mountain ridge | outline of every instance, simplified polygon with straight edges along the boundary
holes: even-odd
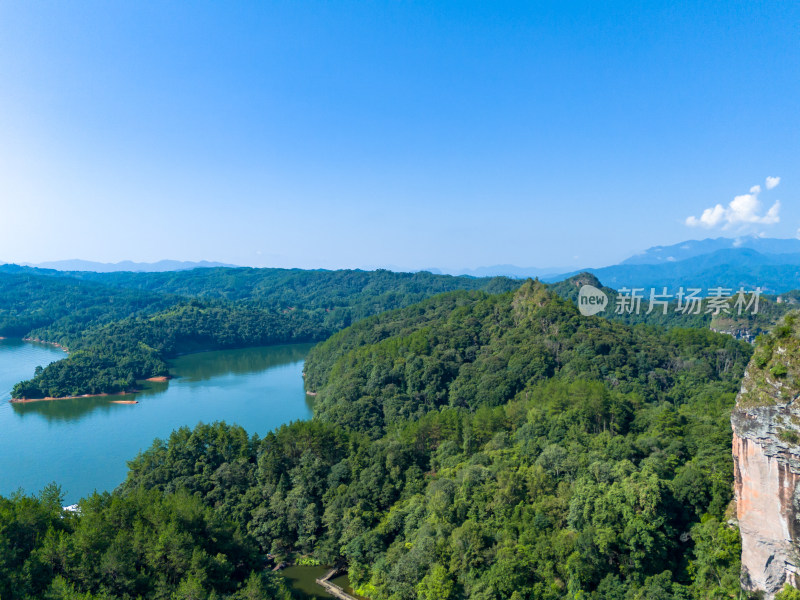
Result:
[[[79,259],[68,259],[55,261],[47,261],[39,263],[18,263],[23,266],[60,271],[78,271],[111,272],[127,271],[134,272],[158,272],[188,270],[198,268],[237,267],[238,265],[212,261],[181,261],[165,259],[153,262],[137,262],[126,260],[115,263],[98,262]]]
[[[610,287],[617,289],[624,287],[659,288],[665,287],[674,290],[680,287],[709,289],[715,287],[723,287],[735,290],[740,288],[751,289],[759,287],[766,293],[783,293],[800,286],[800,253],[765,254],[751,248],[726,248],[684,259],[658,264],[647,263],[614,265],[607,267],[587,269],[575,272],[545,277],[544,281],[553,282],[568,278],[582,272],[590,272]]]

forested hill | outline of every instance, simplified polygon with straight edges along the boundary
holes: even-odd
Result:
[[[689,340],[700,346],[714,335],[709,331],[677,329],[660,337],[646,325],[628,327],[600,318],[582,318],[573,304],[551,293],[543,283],[529,281],[516,292],[499,295],[456,292],[434,298],[408,308],[375,316],[337,334],[313,349],[306,360],[306,387],[317,394],[315,412],[321,418],[378,436],[396,421],[417,417],[446,405],[474,410],[478,404],[496,406],[507,402],[525,387],[550,377],[571,378],[578,372],[582,378],[611,381],[616,390],[626,393],[642,385],[647,389],[671,388],[677,373],[673,363],[679,345]]]
[[[340,270],[316,270],[242,267],[234,268],[211,268],[158,272],[118,272],[102,273],[86,271],[68,272],[0,264],[0,273],[19,274],[95,282],[109,287],[133,289],[159,294],[170,294],[208,299],[246,300],[277,307],[324,307],[349,306],[378,301],[385,303],[384,310],[408,304],[413,296],[417,301],[432,295],[457,289],[481,289],[491,292],[500,292],[516,288],[522,282],[504,277],[476,277],[433,274],[425,271],[412,273],[396,272],[380,269],[369,271],[344,269]]]
[[[619,600],[739,598],[739,535],[725,513],[732,496],[730,411],[752,348],[747,344],[706,329],[632,327],[580,314],[537,282],[527,282],[518,291],[494,296],[479,292],[453,292],[359,322],[316,347],[307,363],[308,385],[320,395],[314,420],[285,426],[261,439],[222,424],[180,430],[130,463],[130,475],[119,493],[124,497],[144,490],[186,491],[231,520],[265,550],[282,557],[308,553],[327,564],[344,560],[358,589],[373,600],[503,600],[564,599]]]
[[[604,285],[591,273],[583,272],[556,283],[547,284],[548,288],[563,298],[576,303],[580,288],[584,285],[591,285],[603,291],[608,299],[607,308],[599,315],[607,319],[631,325],[644,323],[665,328],[680,327],[695,327],[710,328],[715,331],[730,333],[740,339],[746,339],[752,342],[759,335],[768,333],[786,313],[797,308],[800,291],[796,290],[785,293],[780,296],[765,294],[759,295],[758,310],[751,309],[740,313],[733,307],[734,297],[729,302],[727,310],[711,315],[706,304],[697,315],[690,310],[685,312],[679,310],[673,293],[665,311],[663,306],[656,306],[651,311],[649,299],[650,289],[639,288],[639,292],[642,296],[640,311],[619,311],[620,292]],[[737,288],[729,288],[729,292],[735,297]],[[752,290],[748,290],[748,300],[751,299]],[[659,293],[660,288],[655,288],[655,293]]]
[[[78,279],[96,281],[112,286],[195,297],[232,300],[247,300],[264,304],[287,307],[320,307],[353,306],[368,302],[381,302],[386,310],[408,304],[412,296],[419,300],[432,295],[457,289],[480,289],[491,292],[501,292],[517,287],[521,282],[504,277],[480,278],[433,274],[425,271],[413,273],[397,272],[379,269],[373,271],[353,270],[316,270],[242,267],[238,268],[219,268],[153,273],[118,272],[114,273],[75,272],[67,275]]]
[[[135,387],[137,379],[168,374],[167,358],[184,352],[306,341],[319,341],[364,318],[410,305],[445,291],[465,290],[501,293],[519,288],[522,282],[505,278],[482,279],[417,273],[395,273],[387,271],[313,271],[274,269],[223,268],[157,273],[67,273],[5,265],[0,268],[0,335],[32,338],[60,344],[71,351],[70,356],[15,387],[14,397],[56,397],[119,391]],[[608,309],[603,318],[634,324],[641,321],[665,327],[715,327],[710,315],[681,315],[672,310],[663,316],[659,310],[647,315],[645,301],[640,314],[618,315]],[[758,319],[722,321],[716,327],[724,331],[758,333],[768,328],[788,307],[764,299]],[[554,292],[573,300],[581,283],[601,284],[590,274],[583,274],[552,286]],[[613,304],[616,291],[603,287]]]
[[[24,337],[41,328],[53,332],[52,342],[66,341],[72,336],[79,336],[87,327],[104,324],[128,317],[150,314],[168,309],[183,300],[173,295],[130,289],[115,289],[97,282],[81,281],[68,277],[47,275],[43,270],[18,268],[11,273],[0,270],[0,337]]]
[[[404,274],[385,271],[312,271],[269,269],[208,269],[163,273],[66,273],[5,265],[0,270],[0,336],[29,337],[59,344],[70,349],[70,357],[46,367],[42,373],[14,388],[14,397],[55,397],[131,389],[136,380],[167,373],[166,358],[179,353],[201,350],[320,340],[362,318],[413,303],[444,291],[459,289],[483,289],[498,293],[518,287],[519,282],[503,278],[483,279],[433,275],[429,273]]]

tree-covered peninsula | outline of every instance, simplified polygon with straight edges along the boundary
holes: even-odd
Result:
[[[168,374],[166,358],[194,351],[322,340],[361,318],[414,303],[435,294],[458,289],[480,289],[496,293],[516,288],[520,283],[506,278],[479,279],[418,273],[412,274],[383,271],[314,271],[271,269],[224,268],[162,273],[69,273],[7,266],[0,268],[0,336],[24,337],[54,343],[70,350],[69,357],[48,366],[31,379],[18,384],[11,395],[16,398],[62,397],[133,390],[137,380]]]

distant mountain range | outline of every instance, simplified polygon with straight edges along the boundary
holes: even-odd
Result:
[[[237,265],[216,262],[202,261],[195,262],[187,261],[163,260],[151,263],[124,261],[116,263],[105,263],[74,259],[46,262],[36,264],[24,263],[24,265],[43,269],[51,269],[59,271],[72,271],[115,272],[125,271],[132,272],[159,272],[189,270],[199,268],[230,267],[236,267]]]
[[[461,269],[445,270],[434,268],[428,268],[423,270],[436,274],[445,274],[458,276],[483,277],[494,277],[503,276],[513,278],[520,278],[537,277],[542,278],[546,276],[559,274],[564,272],[564,268],[519,267],[514,265],[505,264],[503,265],[497,265],[480,267],[473,269]]]
[[[583,269],[567,272],[559,268],[521,267],[506,264],[459,270],[425,269],[432,273],[483,277],[504,276],[514,278],[538,277],[547,282],[559,282],[581,272],[593,273],[604,285],[617,289],[624,287],[649,289],[666,287],[675,291],[678,287],[708,289],[719,286],[735,289],[760,287],[767,293],[780,293],[800,288],[800,240],[752,237],[691,240],[668,246],[654,246],[613,266]],[[195,262],[164,260],[152,263],[125,261],[117,263],[102,263],[75,259],[42,263],[29,266],[60,271],[90,271],[103,273],[122,271],[145,272],[179,271],[199,268],[237,267],[226,263],[203,261]],[[8,265],[3,270],[18,268]]]
[[[624,287],[649,289],[666,287],[675,291],[678,287],[707,289],[720,286],[737,290],[741,287],[749,290],[759,286],[767,293],[780,293],[800,288],[800,240],[749,236],[737,238],[710,238],[702,240],[691,240],[668,246],[654,246],[615,265],[599,268],[587,268],[570,271],[554,268],[520,267],[513,265],[499,265],[468,269],[444,271],[449,274],[478,277],[505,276],[515,278],[537,277],[550,283],[562,281],[579,273],[586,272],[594,274],[604,285],[617,289]],[[436,274],[444,272],[436,269],[428,269]]]
[[[702,240],[691,240],[669,246],[654,246],[643,252],[627,259],[620,264],[624,265],[647,264],[661,264],[681,261],[725,250],[744,250],[749,249],[765,255],[786,254],[800,254],[800,239],[790,239],[763,238],[755,236],[748,236],[739,238],[710,238]]]
[[[581,272],[593,273],[604,285],[617,289],[624,287],[649,289],[666,287],[675,291],[678,287],[708,289],[719,286],[735,289],[760,287],[767,293],[780,293],[800,288],[800,240],[749,236],[737,238],[710,238],[702,240],[691,240],[668,246],[654,246],[615,265],[601,268],[587,268],[570,271],[556,268],[520,267],[513,265],[497,265],[468,269],[443,271],[447,274],[480,277],[503,276],[515,278],[537,277],[548,283],[562,281]],[[437,269],[427,269],[435,273],[444,272]]]
[[[616,265],[600,268],[593,268],[543,277],[545,281],[556,282],[581,272],[591,272],[605,285],[617,289],[624,287],[649,289],[666,287],[675,291],[678,287],[708,289],[719,286],[736,290],[740,288],[751,289],[758,287],[769,293],[782,293],[800,287],[800,240],[749,237],[740,239],[722,238],[689,241],[671,246],[655,246]]]

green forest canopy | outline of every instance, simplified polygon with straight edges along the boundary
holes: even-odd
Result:
[[[320,405],[314,420],[284,426],[262,438],[248,436],[241,428],[220,423],[180,429],[132,461],[126,483],[103,502],[133,501],[149,493],[200,503],[261,555],[311,555],[324,562],[346,561],[355,586],[372,599],[645,598],[738,598],[739,532],[727,524],[726,511],[732,496],[729,413],[751,349],[747,343],[703,329],[635,327],[579,315],[574,307],[534,282],[517,291],[494,296],[479,292],[454,292],[362,321],[317,347],[307,363],[308,380],[318,389]],[[54,574],[50,586],[104,594],[94,573],[84,578],[48,565]],[[202,593],[240,593],[230,588],[218,591],[198,573]],[[132,561],[129,572],[138,574],[147,564]],[[237,586],[245,584],[248,564],[239,573]]]
[[[283,582],[263,572],[265,553],[284,558],[308,554],[325,563],[345,562],[356,587],[374,600],[470,598],[474,600],[584,598],[738,598],[740,543],[737,529],[728,523],[732,488],[730,412],[751,348],[748,344],[703,328],[658,327],[580,316],[572,303],[530,280],[514,292],[450,291],[408,306],[364,318],[314,348],[306,363],[307,385],[319,394],[313,420],[286,425],[260,439],[224,422],[180,429],[131,461],[127,481],[116,492],[83,499],[80,515],[62,513],[57,488],[49,488],[37,497],[15,496],[0,501],[0,598],[289,598]],[[128,321],[147,323],[136,335],[151,335],[158,356],[186,347],[181,328],[207,322],[209,339],[218,339],[216,313],[253,307],[221,304],[124,286],[121,298],[142,312],[96,325],[124,341]],[[54,280],[68,292],[73,282]]]
[[[23,337],[57,343],[71,351],[69,356],[14,387],[14,398],[60,397],[134,390],[137,380],[168,374],[167,359],[186,352],[297,342],[319,341],[364,318],[410,305],[440,293],[458,290],[480,290],[491,294],[516,290],[523,282],[504,278],[453,277],[426,273],[394,273],[387,271],[314,271],[275,269],[221,268],[159,273],[66,273],[5,265],[0,268],[0,335]],[[606,318],[630,324],[647,323],[667,327],[711,327],[728,330],[765,331],[789,306],[764,300],[760,316],[745,319],[712,321],[709,315],[681,315],[674,311],[621,315],[608,311]],[[580,283],[600,284],[592,275],[582,274],[550,287],[560,296],[574,300]],[[604,288],[613,302],[617,291]]]
[[[481,279],[435,275],[428,273],[403,274],[386,271],[309,271],[274,269],[222,268],[163,273],[67,273],[7,266],[0,269],[0,335],[26,337],[60,344],[70,350],[70,356],[49,366],[33,378],[16,386],[12,395],[17,398],[57,397],[112,392],[134,388],[136,380],[168,374],[166,358],[191,351],[321,340],[353,322],[379,312],[405,306],[438,293],[456,289],[483,289],[494,293],[515,289],[520,283],[504,278]]]

